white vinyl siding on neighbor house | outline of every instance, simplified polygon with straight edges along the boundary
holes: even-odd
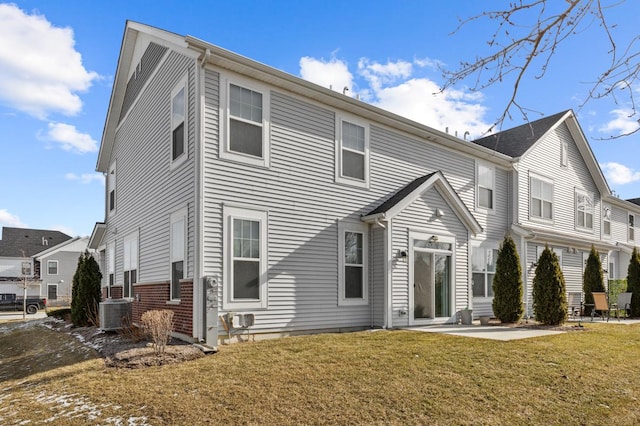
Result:
[[[47,274],[50,275],[58,275],[58,261],[56,260],[48,260],[47,263]]]
[[[185,208],[171,214],[170,239],[170,300],[180,300],[180,282],[185,276],[185,263],[187,247],[187,242],[186,238],[187,234],[187,209]]]
[[[350,117],[345,117],[338,115],[336,122],[336,182],[363,187],[368,187],[369,183],[369,132],[368,125],[360,121]]]
[[[368,258],[368,226],[361,223],[350,223],[340,222],[338,226],[338,248],[339,253],[338,288],[339,295],[338,300],[338,305],[368,304]]]
[[[187,95],[188,91],[187,80],[187,76],[185,76],[172,91],[171,96],[171,166],[176,167],[184,162],[188,155],[186,150],[187,132],[187,122],[188,106]]]
[[[124,264],[123,283],[123,298],[129,298],[133,297],[133,284],[137,283],[138,269],[138,233],[135,233],[125,237],[123,245]]]
[[[576,220],[575,225],[576,229],[583,230],[588,230],[592,231],[594,226],[594,200],[593,194],[576,188],[575,193],[575,214]]]
[[[477,207],[486,209],[493,210],[494,206],[495,180],[495,167],[479,162],[477,162],[476,172],[477,192]]]
[[[222,142],[219,153],[221,158],[242,162],[263,167],[270,167],[270,134],[269,130],[270,110],[270,97],[268,89],[254,82],[248,82],[241,78],[230,77],[225,79],[222,88],[222,97],[225,101],[223,112],[224,124],[222,135]]]
[[[223,211],[224,220],[225,250],[223,255],[224,261],[224,301],[223,306],[227,309],[263,309],[267,307],[267,267],[268,263],[267,240],[268,223],[266,212],[236,207],[224,206]]]

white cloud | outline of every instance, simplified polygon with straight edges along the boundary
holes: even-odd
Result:
[[[465,137],[465,132],[469,132],[468,139],[472,139],[482,135],[492,126],[483,119],[488,109],[481,104],[484,99],[481,93],[461,90],[450,89],[441,94],[439,84],[428,78],[414,75],[417,71],[437,67],[440,62],[427,58],[415,59],[411,62],[403,60],[389,61],[383,64],[367,58],[360,58],[357,67],[357,80],[349,70],[347,62],[333,58],[329,62],[308,57],[300,59],[301,77],[328,87],[331,83],[336,90],[346,87],[358,86],[350,91],[350,96],[358,95],[360,99],[384,109],[442,131],[448,129],[451,134],[457,133],[460,138]]]
[[[73,229],[64,225],[54,225],[50,227],[50,229],[65,233],[66,234],[73,237],[78,235]]]
[[[627,184],[638,181],[640,181],[640,171],[635,171],[624,165],[615,162],[601,163],[600,165],[606,178],[614,184],[622,185]]]
[[[346,87],[353,91],[353,76],[349,70],[346,62],[333,58],[328,61],[321,59],[317,59],[309,57],[304,57],[299,60],[300,70],[300,74],[302,78],[327,88],[331,87],[336,91],[342,92],[343,88]]]
[[[95,181],[99,182],[104,184],[105,180],[103,173],[84,173],[79,175],[74,173],[69,172],[65,174],[65,179],[72,181],[76,181],[83,184],[89,184]]]
[[[68,115],[78,114],[82,107],[82,102],[77,94],[87,90],[99,75],[84,68],[81,55],[75,49],[74,33],[72,29],[55,27],[43,16],[36,13],[28,14],[13,4],[0,4],[0,81],[0,102],[21,111],[42,119],[52,112],[58,112]]]
[[[637,130],[639,126],[638,115],[631,110],[627,109],[615,109],[609,113],[615,117],[599,129],[600,132],[617,135],[628,134]]]
[[[78,132],[75,126],[63,123],[55,123],[53,122],[48,124],[48,129],[47,133],[43,135],[41,134],[38,136],[43,140],[60,144],[63,150],[70,151],[82,154],[89,152],[96,152],[98,149],[98,143],[88,134]]]
[[[5,209],[0,209],[0,226],[14,227],[23,228],[28,226],[22,222],[19,217],[11,213]]]

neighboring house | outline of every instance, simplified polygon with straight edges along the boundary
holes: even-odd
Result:
[[[472,143],[332,91],[189,36],[181,36],[130,21],[126,27],[96,170],[107,174],[105,220],[96,224],[88,246],[100,251],[104,298],[131,300],[135,321],[146,309],[171,309],[176,313],[175,333],[213,345],[226,333],[221,318],[230,313],[255,313],[252,333],[285,334],[378,327],[390,328],[456,321],[459,311],[472,306],[475,315],[491,313],[491,289],[497,249],[505,234],[513,234],[522,258],[526,309],[531,315],[531,281],[539,252],[546,242],[559,254],[569,290],[581,288],[584,255],[593,243],[601,251],[606,268],[613,261],[620,272],[634,242],[635,215],[640,214],[640,206],[613,197],[571,110]]]
[[[38,253],[72,238],[60,231],[3,227],[0,243],[0,293],[10,293],[23,294],[23,286],[26,278],[28,295],[40,296],[40,277],[41,267],[40,262],[32,257]]]
[[[41,287],[40,288],[40,296],[47,299],[48,306],[69,306],[71,301],[72,287],[72,280],[77,268],[78,261],[81,254],[87,249],[89,237],[77,237],[68,240],[35,255],[34,259],[41,265],[40,270]]]

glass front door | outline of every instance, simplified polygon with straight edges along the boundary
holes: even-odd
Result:
[[[427,240],[413,239],[412,261],[413,295],[413,319],[418,320],[450,317],[452,308],[452,282],[451,278],[452,256],[451,250],[454,244],[448,243],[436,243]]]

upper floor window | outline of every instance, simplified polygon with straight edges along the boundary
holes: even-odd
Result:
[[[593,228],[594,204],[593,195],[594,194],[579,190],[575,190],[575,207],[576,227],[586,229],[592,230]]]
[[[32,273],[31,262],[22,262],[21,265],[21,275],[24,276],[31,276]]]
[[[180,281],[185,278],[185,261],[186,257],[187,229],[187,211],[186,208],[171,214],[170,237],[170,300],[179,300],[181,296]]]
[[[368,229],[367,225],[355,223],[340,223],[338,231],[339,237],[339,305],[364,304],[368,303],[368,282],[367,265]]]
[[[553,183],[547,180],[535,177],[530,177],[530,217],[539,218],[549,220],[553,220],[553,198],[554,190]]]
[[[225,133],[226,137],[225,142],[221,146],[220,157],[245,162],[251,164],[269,167],[269,135],[268,128],[269,106],[269,97],[267,89],[253,87],[255,83],[247,84],[238,84],[229,82],[223,87],[226,91],[227,109],[226,129]]]
[[[224,230],[227,249],[224,253],[225,260],[224,291],[225,295],[224,300],[225,306],[242,309],[267,308],[267,212],[224,206]]]
[[[484,164],[478,163],[477,168],[477,199],[478,207],[493,209],[494,205],[495,170],[494,168]]]
[[[116,163],[113,163],[109,170],[107,180],[107,184],[108,198],[107,202],[108,204],[109,214],[115,213],[116,203]]]
[[[488,247],[473,247],[471,255],[472,273],[472,283],[473,297],[493,297],[493,290],[492,285],[495,274],[496,263],[498,252],[498,248]]]
[[[612,211],[610,206],[605,205],[603,208],[603,215],[602,213],[603,221],[603,233],[606,237],[611,235],[611,221]]]
[[[568,143],[564,140],[561,144],[561,145],[560,165],[565,168],[568,164]]]
[[[339,117],[336,132],[337,145],[336,160],[336,181],[365,187],[368,185],[369,173],[369,144],[368,127],[362,124],[356,123],[355,120],[346,120]]]
[[[47,274],[50,275],[58,275],[58,261],[56,260],[48,260],[47,263]]]
[[[187,107],[187,80],[186,76],[174,89],[171,94],[171,138],[172,142],[171,149],[171,162],[177,161],[182,162],[187,157],[186,152],[186,143],[185,145],[187,131],[186,127]]]
[[[633,241],[635,240],[635,236],[634,227],[635,218],[634,214],[629,214],[628,217],[628,241]]]
[[[125,238],[124,243],[124,280],[123,297],[128,298],[133,296],[133,284],[137,283],[138,271],[138,234],[136,233]]]

